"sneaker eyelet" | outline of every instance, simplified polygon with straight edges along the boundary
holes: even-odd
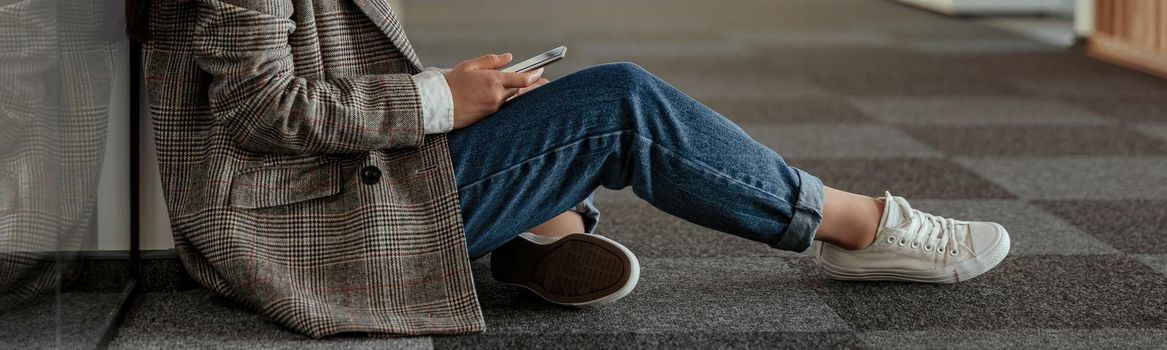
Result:
[[[955,256],[958,255],[958,251],[955,249],[951,250],[950,251],[951,255]]]
[[[896,237],[894,236],[891,236],[887,237],[887,242],[890,244],[894,244],[896,240]]]
[[[941,254],[945,253],[945,249],[942,247],[937,247],[937,253]]]
[[[907,240],[900,240],[898,244],[901,246],[905,246],[907,242],[905,241]]]
[[[915,249],[920,247],[918,246],[920,246],[918,242],[912,242],[911,244],[911,248]]]
[[[924,247],[924,251],[929,252],[931,251],[932,247],[931,245],[925,245]]]

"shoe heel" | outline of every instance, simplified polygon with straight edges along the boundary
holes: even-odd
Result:
[[[525,254],[524,252],[530,250],[529,248],[525,249],[524,245],[535,245],[520,238],[516,238],[492,252],[490,264],[492,277],[498,282],[514,284],[526,280],[525,276],[529,275],[530,269],[534,262],[530,261],[523,261],[534,254]]]

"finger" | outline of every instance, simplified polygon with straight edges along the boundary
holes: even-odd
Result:
[[[545,84],[543,81],[537,81],[537,82],[527,87],[519,89],[519,93],[514,97],[520,96],[534,90],[539,87]]]
[[[539,80],[532,84],[526,87],[518,89],[518,93],[506,99],[508,101],[523,95],[529,92],[550,82],[547,78],[540,78]]]
[[[508,101],[516,96],[520,93],[521,89],[515,88],[511,88],[504,90],[504,92],[501,101],[505,101],[504,102]]]
[[[537,82],[530,86],[526,86],[526,88],[520,89],[519,88],[518,93],[515,93],[515,96],[512,96],[505,100],[511,100],[524,95],[524,93],[530,92],[535,88],[539,88],[539,83]]]
[[[509,53],[504,53],[502,54],[489,54],[470,60],[462,62],[458,65],[457,69],[467,70],[490,69],[496,69],[505,65],[511,61],[514,57]]]
[[[500,72],[499,78],[503,87],[510,88],[522,88],[530,86],[539,80],[543,71],[542,67],[533,71],[525,73],[514,73]]]

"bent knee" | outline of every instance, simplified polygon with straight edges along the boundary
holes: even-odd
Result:
[[[609,63],[593,66],[592,68],[600,71],[607,75],[615,77],[619,77],[634,78],[638,77],[651,76],[649,72],[642,67],[634,63],[628,62],[617,62],[615,63]]]
[[[636,86],[647,82],[651,82],[655,80],[655,76],[637,64],[628,62],[619,62],[617,63],[610,63],[593,66],[581,71],[582,75],[598,80],[610,85],[631,86]]]

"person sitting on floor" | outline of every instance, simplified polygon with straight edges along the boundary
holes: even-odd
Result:
[[[633,253],[612,239],[593,234],[600,216],[592,193],[598,188],[631,189],[638,197],[669,214],[703,226],[793,252],[811,248],[827,277],[849,280],[955,283],[979,276],[1003,261],[1009,250],[1009,236],[1000,224],[947,219],[914,209],[905,199],[888,194],[875,198],[826,187],[817,177],[788,165],[778,153],[752,139],[733,122],[631,62],[599,65],[548,82],[539,70],[526,73],[499,72],[514,57],[495,53],[466,61],[449,70],[424,69],[387,0],[176,0],[151,3],[151,40],[146,43],[146,70],[164,187],[179,254],[194,278],[210,289],[241,302],[291,328],[314,337],[347,332],[406,334],[460,334],[484,329],[469,263],[490,253],[492,274],[501,282],[527,287],[552,303],[587,306],[617,300],[635,288],[640,267]]]

